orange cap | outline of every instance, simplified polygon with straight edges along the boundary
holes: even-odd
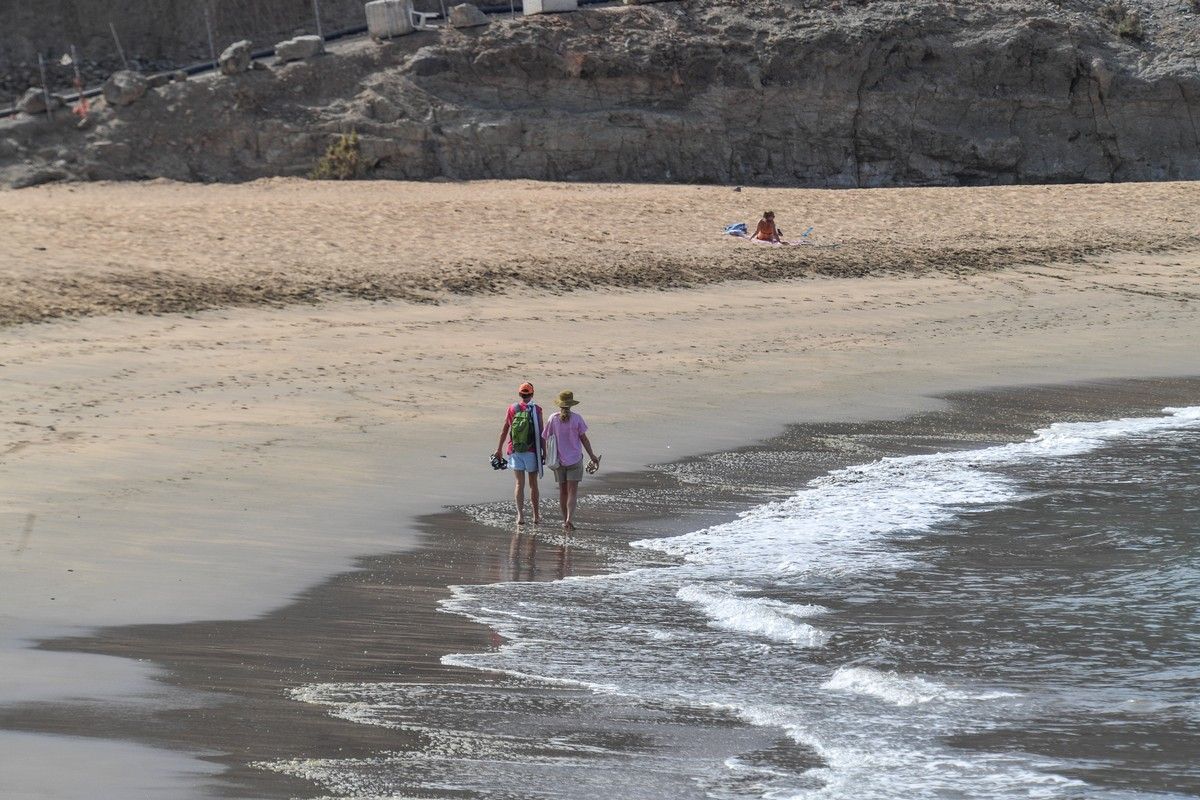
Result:
[[[518,389],[518,394],[523,395],[529,394],[530,395],[534,394],[534,388],[532,384],[528,382],[524,382]]]

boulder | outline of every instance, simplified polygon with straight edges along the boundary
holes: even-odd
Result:
[[[393,37],[408,34],[414,32],[412,0],[373,0],[365,5],[369,36],[378,39],[389,39]]]
[[[324,43],[321,37],[313,35],[304,35],[280,42],[275,47],[276,63],[283,64],[293,61],[306,59],[316,56],[324,51]]]
[[[467,28],[488,25],[490,21],[487,17],[479,8],[472,4],[466,3],[452,7],[449,13],[449,24],[455,28]]]
[[[20,111],[33,115],[45,113],[47,109],[46,95],[42,88],[34,87],[29,87],[18,101],[17,106]],[[49,97],[50,111],[61,106],[61,101],[53,95]]]
[[[247,71],[250,67],[252,61],[251,54],[251,42],[247,40],[241,40],[230,45],[220,54],[218,61],[220,72],[225,75],[234,75]]]
[[[523,14],[530,15],[547,13],[568,12],[578,10],[578,0],[524,0],[523,5]]]
[[[28,167],[19,171],[9,179],[10,188],[17,189],[26,188],[69,179],[70,175],[59,167],[44,166]]]
[[[450,69],[450,61],[435,48],[425,47],[417,51],[407,65],[407,70],[412,74],[423,77],[427,77],[445,72]]]
[[[130,105],[144,95],[149,87],[148,81],[139,73],[129,70],[121,70],[112,74],[102,87],[103,96],[110,105],[124,106]]]

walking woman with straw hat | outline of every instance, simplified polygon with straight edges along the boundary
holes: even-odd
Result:
[[[564,530],[574,530],[574,516],[577,500],[578,487],[584,472],[583,453],[585,449],[589,459],[588,472],[593,474],[598,467],[601,457],[595,454],[586,433],[587,425],[581,415],[572,411],[572,407],[580,403],[575,399],[572,391],[561,391],[555,402],[560,411],[548,419],[544,427],[543,438],[547,441],[542,451],[550,453],[551,463],[558,485]]]

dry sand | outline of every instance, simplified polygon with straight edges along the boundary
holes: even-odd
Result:
[[[0,194],[0,323],[121,310],[178,311],[247,304],[310,301],[333,296],[430,300],[452,293],[558,291],[591,287],[673,287],[725,280],[925,272],[967,274],[1023,263],[1066,261],[1101,252],[1200,248],[1200,229],[1193,210],[1200,204],[1200,183],[826,191],[713,187],[564,184],[525,182],[427,183],[383,182],[342,183],[273,178],[244,185],[202,185],[165,183],[52,186]],[[815,243],[840,243],[838,250],[757,247],[720,235],[726,223],[753,222],[766,207],[775,210],[786,235],[797,236],[811,224]]]
[[[323,303],[155,316],[116,314],[3,328],[0,347],[0,607],[1,702],[80,698],[171,703],[149,665],[114,658],[32,650],[29,641],[111,624],[245,618],[264,613],[365,553],[402,549],[415,543],[415,515],[509,493],[512,479],[487,468],[504,404],[519,381],[532,379],[544,404],[562,387],[575,390],[608,472],[754,441],[793,421],[890,417],[933,404],[931,393],[978,387],[1124,377],[1200,375],[1200,245],[1188,211],[1200,194],[1193,185],[821,192],[617,186],[329,184],[271,181],[244,186],[79,186],[0,194],[0,271],[7,320],[104,311],[367,293],[353,282],[367,275],[438,294],[438,304],[335,299]],[[789,232],[808,222],[844,248],[771,250],[720,237],[715,229],[770,205]],[[710,283],[723,275],[810,275],[870,269],[886,275],[733,282],[665,292],[618,288],[623,284]],[[558,287],[605,286],[561,295],[523,287],[536,278]],[[96,224],[77,234],[82,211]]]

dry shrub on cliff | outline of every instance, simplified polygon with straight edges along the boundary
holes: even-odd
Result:
[[[310,178],[316,180],[347,180],[363,177],[367,171],[366,164],[362,158],[358,136],[356,130],[341,135],[338,140],[331,144],[324,155],[309,174]]]
[[[1103,16],[1114,24],[1114,29],[1118,36],[1133,41],[1142,41],[1144,33],[1139,15],[1134,11],[1128,8],[1123,0],[1111,0],[1105,4],[1100,9]]]

